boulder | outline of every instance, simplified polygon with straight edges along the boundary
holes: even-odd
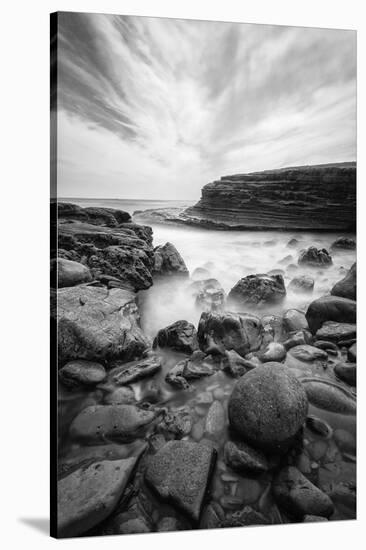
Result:
[[[225,355],[226,350],[233,350],[243,357],[251,351],[258,350],[262,342],[263,334],[263,328],[260,319],[254,315],[248,314],[222,313],[224,314],[203,312],[200,319],[198,329],[198,340],[200,348],[207,354],[213,353]]]
[[[87,467],[80,468],[58,482],[57,497],[57,510],[58,528],[57,533],[59,537],[72,537],[84,534],[107,518],[113,511],[117,505],[125,489],[137,460],[136,456],[120,460],[106,460],[99,462],[95,462]]]
[[[55,283],[55,288],[69,287],[92,281],[92,275],[88,267],[78,262],[62,258],[51,259],[51,281]]]
[[[318,408],[337,413],[348,415],[352,415],[356,414],[356,400],[353,394],[340,385],[326,379],[318,378],[304,378],[301,382],[306,392],[309,402]]]
[[[281,344],[277,342],[270,342],[265,348],[265,349],[257,354],[259,358],[262,362],[282,362],[285,358],[287,353],[285,347]]]
[[[194,325],[184,320],[180,320],[160,330],[159,331],[154,341],[153,347],[169,348],[181,352],[189,354],[193,353],[198,347],[197,332]]]
[[[164,500],[169,501],[189,516],[193,521],[198,522],[201,512],[207,487],[211,477],[216,458],[216,452],[211,446],[187,441],[169,441],[149,460],[145,474],[146,481],[158,494]]]
[[[296,248],[299,243],[298,239],[294,238],[292,238],[288,241],[287,246],[287,247],[292,248]]]
[[[296,519],[303,519],[304,516],[313,515],[329,518],[335,509],[330,498],[317,487],[313,484],[296,468],[291,465],[282,469],[273,481],[272,490],[276,501],[281,508],[292,517]]]
[[[269,470],[269,465],[266,457],[262,452],[251,447],[244,442],[237,442],[227,441],[224,448],[224,458],[227,465],[234,470],[248,472],[254,474],[259,474]]]
[[[202,352],[195,352],[190,359],[184,361],[183,377],[188,380],[193,380],[201,378],[205,376],[209,376],[213,375],[216,369],[210,356],[206,357]]]
[[[322,326],[324,322],[328,321],[352,323],[356,323],[356,302],[350,299],[334,296],[324,296],[313,301],[309,306],[306,313],[306,319],[307,319],[310,331],[314,334]]]
[[[297,359],[301,361],[309,362],[317,360],[321,360],[326,361],[328,358],[328,354],[323,350],[311,345],[306,344],[304,345],[298,345],[290,349],[289,354]]]
[[[331,245],[330,249],[333,251],[342,250],[355,250],[356,248],[356,241],[353,239],[346,237],[340,237],[334,241]]]
[[[88,442],[103,442],[107,439],[123,441],[128,441],[134,439],[143,432],[145,427],[149,425],[156,418],[156,414],[152,411],[141,409],[133,405],[94,405],[86,408],[79,413],[74,419],[70,427],[70,435],[72,439]]]
[[[356,300],[357,288],[356,278],[357,274],[357,270],[356,263],[354,263],[347,273],[344,278],[337,282],[333,287],[331,291],[331,295],[347,298],[352,300]]]
[[[121,289],[110,289],[86,286],[79,286],[61,289],[57,293],[57,308],[54,304],[51,310],[51,319],[57,323],[58,343],[58,355],[60,364],[76,359],[82,359],[96,361],[109,361],[117,359],[131,360],[141,356],[145,349],[149,348],[149,341],[142,332],[139,323],[139,316],[134,293]]]
[[[234,387],[228,406],[229,420],[232,428],[247,442],[257,448],[274,451],[287,449],[295,436],[301,428],[306,419],[308,407],[308,402],[304,388],[288,368],[279,363],[268,363],[257,367],[240,378]],[[275,409],[276,415],[272,414]]]
[[[109,378],[117,385],[123,385],[130,384],[142,379],[153,375],[161,369],[161,359],[153,356],[145,359],[116,366],[109,373]]]
[[[82,386],[93,386],[103,381],[106,377],[106,372],[104,368],[101,364],[93,362],[81,360],[76,360],[68,363],[59,370],[59,379],[66,387],[72,388]]]
[[[259,306],[258,307],[267,305],[276,304],[282,301],[286,295],[286,291],[282,275],[275,275],[269,276],[265,274],[258,274],[256,275],[250,275],[240,279],[236,285],[230,290],[228,297],[228,301],[240,307],[245,307],[249,305]]]
[[[331,257],[326,249],[318,249],[312,246],[307,249],[302,251],[298,259],[298,265],[308,265],[314,267],[329,267],[333,262]]]
[[[342,323],[331,321],[326,321],[322,326],[316,333],[316,337],[320,340],[327,340],[333,342],[340,342],[346,340],[351,340],[356,338],[356,324],[348,323]]]
[[[169,276],[175,276],[188,277],[189,273],[187,268],[183,259],[173,244],[167,242],[166,244],[157,246],[154,250],[154,262],[153,275],[162,277]]]
[[[182,360],[176,365],[166,374],[165,381],[169,384],[179,389],[187,389],[191,386],[183,375],[186,364],[186,360]]]
[[[189,409],[182,409],[175,411],[171,411],[165,415],[164,420],[162,424],[162,428],[171,433],[177,438],[181,438],[187,435],[191,432],[192,426],[192,418]]]
[[[293,278],[288,285],[288,289],[295,293],[306,293],[308,294],[313,292],[314,286],[314,280],[311,276],[304,275]]]
[[[308,329],[308,323],[304,313],[296,309],[290,309],[285,312],[283,316],[283,325],[284,329],[288,332],[296,332],[304,329]]]
[[[338,362],[334,367],[334,372],[338,378],[342,380],[348,384],[352,386],[356,386],[357,378],[356,367],[356,363],[348,363]]]
[[[222,311],[225,301],[225,292],[220,283],[215,279],[205,279],[207,280],[195,281],[189,288],[190,291],[195,300],[197,307],[204,311]]]

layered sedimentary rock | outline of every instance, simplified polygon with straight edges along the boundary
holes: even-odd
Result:
[[[180,217],[182,221],[203,226],[226,229],[230,228],[243,229],[282,229],[351,231],[355,229],[356,211],[356,162],[295,167],[226,176],[203,187],[201,199],[196,205],[185,210]]]

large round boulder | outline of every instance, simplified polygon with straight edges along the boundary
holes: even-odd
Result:
[[[340,323],[356,323],[356,301],[345,298],[336,296],[325,296],[313,301],[309,306],[306,313],[306,317],[310,331],[314,334],[318,329],[322,327],[323,323],[327,321],[332,321]]]
[[[331,257],[326,249],[318,249],[312,246],[307,249],[302,251],[300,254],[298,261],[299,264],[306,264],[315,267],[329,267],[333,262]]]
[[[228,296],[228,301],[229,301],[240,307],[250,305],[261,306],[269,304],[275,304],[280,302],[286,297],[286,291],[283,276],[278,274],[277,275],[257,274],[247,276],[239,280],[231,290]]]
[[[356,300],[356,278],[357,272],[356,263],[354,263],[343,279],[342,279],[335,284],[332,289],[331,292],[332,295],[346,298],[353,300]]]
[[[244,440],[255,447],[270,451],[282,451],[287,449],[302,426],[306,419],[308,408],[308,401],[305,390],[302,385],[286,366],[272,362],[254,369],[239,379],[235,386],[229,401],[228,409],[230,425]]]

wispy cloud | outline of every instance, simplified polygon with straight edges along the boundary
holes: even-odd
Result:
[[[302,164],[354,160],[356,153],[356,39],[353,31],[315,29],[88,14],[61,13],[59,19],[59,133],[58,140],[59,194],[63,196],[81,196],[133,198],[198,198],[203,184],[224,174]]]

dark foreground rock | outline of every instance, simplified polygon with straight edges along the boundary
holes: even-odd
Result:
[[[132,457],[127,459],[108,461],[96,462],[85,468],[79,469],[58,482],[58,501],[57,505],[58,521],[58,537],[71,537],[81,535],[102,522],[112,513],[121,497],[136,463],[137,457]]]
[[[157,246],[154,250],[154,267],[153,272],[154,276],[166,277],[167,276],[175,276],[188,277],[189,273],[187,268],[183,259],[173,244],[168,242],[164,245]]]
[[[73,286],[84,283],[90,282],[92,279],[92,275],[88,267],[78,262],[61,258],[55,258],[51,260],[51,281],[55,281],[55,287],[61,288]]]
[[[153,375],[161,369],[161,360],[156,357],[148,357],[146,359],[129,363],[118,365],[109,372],[110,379],[117,385],[125,385],[130,384],[147,377]]]
[[[106,377],[106,372],[104,368],[101,364],[93,362],[81,360],[76,360],[68,363],[59,370],[59,378],[66,387],[71,388],[82,386],[92,386],[102,382]]]
[[[154,347],[169,348],[178,351],[190,354],[199,349],[198,348],[197,332],[194,325],[184,320],[180,320],[160,330],[159,331],[154,341]]]
[[[121,289],[108,289],[88,286],[78,286],[58,290],[57,295],[58,305],[51,312],[51,318],[57,323],[58,339],[58,354],[60,364],[76,359],[82,359],[94,361],[109,361],[117,359],[122,359],[126,361],[139,357],[149,345],[149,341],[142,332],[139,323],[139,316],[134,293]]]
[[[148,484],[154,488],[162,499],[169,501],[179,508],[195,521],[199,520],[206,491],[213,469],[216,458],[216,452],[210,446],[186,441],[170,441],[163,446],[150,460],[146,469],[145,478]]]
[[[314,334],[326,321],[331,321],[345,323],[356,323],[356,302],[350,299],[334,296],[325,296],[311,302],[306,313],[306,319],[307,319],[310,331]]]
[[[274,496],[278,504],[282,508],[292,517],[301,520],[304,516],[311,515],[321,516],[327,518],[331,516],[334,510],[333,504],[330,498],[317,487],[313,484],[296,468],[291,466],[282,469],[274,480],[272,488]]]
[[[129,213],[121,210],[109,208],[97,207],[90,207],[84,208],[75,204],[59,202],[58,204],[54,203],[52,207],[56,210],[52,213],[58,216],[59,220],[79,220],[86,221],[89,223],[97,225],[104,225],[108,227],[115,227],[123,223],[131,221],[131,217]]]
[[[288,368],[279,363],[267,363],[249,372],[239,379],[235,386],[229,401],[228,410],[231,427],[246,441],[255,447],[271,451],[287,449],[291,442],[306,420],[308,405],[306,394],[301,384],[295,377]],[[275,409],[276,415],[272,414]]]
[[[227,441],[224,448],[224,457],[227,465],[234,470],[247,472],[257,474],[265,472],[270,468],[266,456],[261,452],[251,447],[244,442],[237,442]]]
[[[357,274],[357,270],[356,263],[354,263],[343,279],[337,282],[333,287],[331,291],[331,295],[347,298],[352,300],[356,300],[357,288],[356,278]]]
[[[243,307],[250,305],[260,306],[279,303],[283,300],[286,295],[286,291],[282,275],[272,275],[258,274],[256,275],[250,275],[240,279],[236,285],[231,290],[228,295],[228,302],[230,302]]]
[[[303,264],[315,267],[329,267],[333,263],[331,257],[326,249],[318,249],[315,247],[309,247],[308,249],[301,252],[298,261],[299,265]]]
[[[259,318],[250,314],[223,313],[224,314],[203,312],[200,319],[198,329],[198,339],[200,348],[206,353],[218,354],[225,355],[226,350],[233,350],[243,357],[249,352],[258,350],[262,342],[263,336],[263,329],[262,324]]]

